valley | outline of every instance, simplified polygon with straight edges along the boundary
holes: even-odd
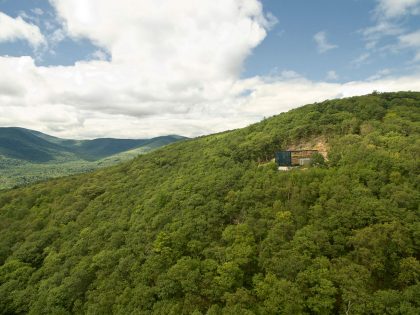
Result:
[[[107,138],[88,140],[72,140],[59,138],[28,129],[12,127],[2,127],[0,131],[0,190],[32,183],[52,178],[87,172],[103,167],[114,165],[133,158],[140,154],[146,153],[168,144],[185,139],[185,137],[173,135],[146,139],[117,139]]]

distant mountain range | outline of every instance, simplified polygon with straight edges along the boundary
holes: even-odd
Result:
[[[151,149],[157,148],[179,140],[185,139],[185,137],[174,135],[165,136],[148,139],[127,139],[101,138],[90,140],[73,140],[54,137],[37,131],[15,127],[0,127],[0,155],[10,158],[19,159],[31,162],[48,162],[72,155],[76,158],[83,159],[89,161],[94,161],[123,152],[144,147]]]
[[[16,127],[0,127],[0,188],[6,188],[54,177],[89,171],[102,166],[109,166],[174,142],[186,139],[186,137],[175,135],[162,136],[149,139],[127,139],[101,138],[90,140],[80,140],[64,139],[48,135],[37,131]]]

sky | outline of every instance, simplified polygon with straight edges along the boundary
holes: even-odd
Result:
[[[37,130],[60,137],[82,139],[99,137],[144,138],[170,134],[178,134],[191,137],[247,126],[262,119],[308,103],[370,93],[375,90],[380,92],[405,90],[420,91],[420,0],[176,0],[0,0],[0,126],[18,126]]]

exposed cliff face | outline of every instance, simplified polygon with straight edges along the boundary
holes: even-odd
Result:
[[[320,136],[305,140],[299,141],[294,144],[289,145],[286,150],[291,150],[289,151],[298,150],[317,150],[326,160],[328,157],[329,146],[328,144],[325,136]]]

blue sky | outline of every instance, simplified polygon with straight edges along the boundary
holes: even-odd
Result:
[[[29,55],[35,58],[38,65],[70,65],[79,60],[83,60],[91,58],[91,54],[98,49],[90,40],[84,39],[79,39],[75,40],[67,37],[57,43],[50,43],[51,47],[47,50],[43,51],[34,51],[30,45],[25,41],[18,40],[11,42],[6,42],[0,43],[0,55],[20,56],[25,55]],[[57,20],[56,12],[49,2],[45,0],[0,0],[0,11],[12,17],[23,16],[25,20],[38,26],[43,34],[48,34],[51,36],[60,26]],[[42,10],[42,15],[36,13],[38,9]]]
[[[180,133],[191,136],[244,126],[267,116],[310,102],[330,98],[362,94],[373,90],[420,89],[420,0],[212,0],[196,2],[189,0],[168,1],[128,0],[0,0],[0,70],[4,74],[0,84],[0,114],[7,113],[0,120],[0,125],[17,125],[34,128],[59,135],[77,137],[112,136],[140,137],[171,133]],[[25,115],[29,108],[34,114],[30,120]],[[23,69],[19,75],[13,72],[14,66]]]
[[[243,76],[263,75],[274,71],[293,70],[313,80],[322,80],[326,78],[328,71],[336,71],[340,81],[360,80],[372,76],[385,69],[399,73],[405,73],[410,72],[412,65],[411,61],[414,57],[415,49],[407,49],[396,52],[379,52],[366,49],[366,40],[363,35],[364,30],[375,25],[376,21],[374,15],[377,2],[373,0],[318,0],[314,1],[298,0],[263,0],[265,10],[272,13],[279,21],[265,39],[254,51],[252,56],[246,61]],[[315,33],[326,31],[328,41],[339,47],[323,53],[318,53],[316,43],[313,39]],[[394,22],[410,31],[420,30],[420,17],[407,15]],[[390,45],[396,43],[398,39],[385,37],[381,39],[380,45]],[[372,52],[372,57],[361,64],[355,62],[359,57]]]
[[[264,8],[278,18],[278,22],[263,42],[255,50],[252,57],[246,63],[246,75],[255,75],[263,72],[268,73],[276,68],[282,71],[286,69],[296,71],[314,79],[323,79],[327,72],[334,69],[346,76],[353,76],[355,71],[350,71],[350,61],[357,58],[364,50],[364,45],[362,37],[357,31],[372,24],[370,12],[374,9],[374,1],[342,1],[326,0],[310,1],[300,0],[286,1],[264,0]],[[315,34],[322,31],[326,32],[328,40],[339,47],[321,54],[317,51],[317,45],[313,38]]]
[[[376,0],[318,0],[314,1],[300,0],[263,0],[264,11],[273,15],[278,21],[272,28],[260,45],[256,47],[243,66],[241,76],[245,78],[257,75],[270,75],[284,71],[294,71],[312,80],[320,80],[327,79],[329,71],[336,71],[338,81],[358,80],[372,76],[385,69],[397,73],[406,73],[412,71],[412,61],[415,53],[415,49],[407,49],[397,52],[377,52],[370,58],[359,64],[354,61],[370,51],[365,48],[366,41],[363,35],[363,30],[375,25],[374,12],[377,4]],[[79,39],[75,40],[67,37],[45,52],[35,52],[25,41],[4,42],[0,44],[0,55],[9,55],[13,56],[32,55],[39,65],[71,65],[80,60],[92,59],[92,54],[100,48],[87,39]],[[42,32],[47,34],[54,32],[46,27],[47,22],[57,28],[56,15],[54,9],[47,0],[0,0],[0,11],[14,17],[21,15],[28,15],[39,20],[25,19],[39,26]],[[327,40],[338,47],[325,53],[319,53],[313,37],[317,32],[326,32]],[[397,23],[408,30],[415,30],[420,29],[420,16],[406,16]],[[381,45],[391,45],[395,39],[383,38]],[[37,9],[41,9],[44,13],[40,18],[33,12]]]

